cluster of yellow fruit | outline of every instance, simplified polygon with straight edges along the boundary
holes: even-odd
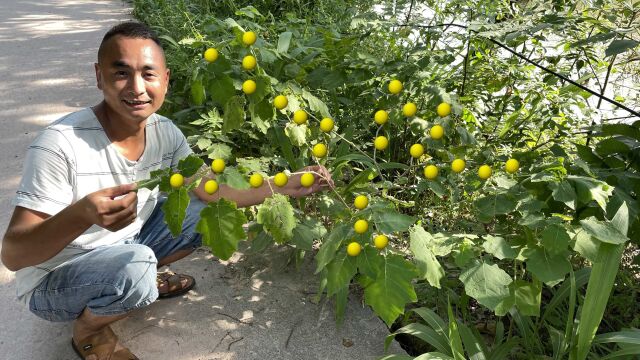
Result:
[[[242,69],[249,71],[254,70],[257,65],[256,57],[250,54],[245,56],[242,60]],[[242,39],[242,43],[246,46],[250,46],[254,44],[257,40],[257,36],[254,31],[243,32]],[[250,95],[254,93],[257,89],[257,85],[255,81],[251,79],[247,79],[249,80],[244,81],[242,86],[242,90],[245,94]],[[207,62],[212,63],[216,61],[219,57],[219,53],[217,49],[213,48],[209,48],[205,50],[203,57]]]
[[[383,250],[387,245],[389,241],[388,237],[383,234],[379,234],[374,237],[374,246],[379,250]],[[354,241],[347,245],[346,251],[349,256],[358,256],[362,250],[362,246],[358,242]],[[363,234],[367,232],[369,228],[369,223],[363,219],[358,219],[354,224],[354,231],[358,234]],[[369,202],[368,197],[364,195],[358,195],[354,201],[354,205],[356,209],[360,210],[364,209],[368,206]]]

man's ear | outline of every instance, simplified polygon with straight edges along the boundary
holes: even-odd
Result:
[[[94,63],[94,69],[95,69],[97,85],[98,89],[103,90],[102,81],[102,76],[100,67],[98,63]]]
[[[170,75],[170,69],[167,68],[166,70],[165,79],[165,95],[167,94],[169,85]]]

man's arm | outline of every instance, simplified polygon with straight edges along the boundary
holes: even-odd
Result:
[[[309,166],[291,175],[287,184],[283,187],[278,187],[274,184],[272,178],[266,179],[262,186],[245,190],[240,190],[224,185],[220,185],[218,191],[212,195],[207,194],[204,190],[204,185],[208,179],[215,179],[215,175],[211,173],[207,176],[203,177],[199,185],[194,191],[197,197],[204,202],[218,201],[221,198],[235,202],[238,207],[243,207],[261,204],[266,198],[271,196],[275,193],[279,193],[296,198],[310,195],[317,192],[328,188],[333,187],[333,182],[327,169],[322,166]],[[303,187],[300,183],[300,176],[306,172],[310,172],[314,173],[315,181],[311,187]]]
[[[137,211],[137,193],[130,191],[135,188],[135,184],[128,184],[100,190],[89,195],[52,216],[22,207],[16,206],[3,240],[1,252],[1,259],[4,265],[11,271],[16,271],[26,267],[39,264],[53,257],[94,224],[98,225],[112,231],[117,231],[127,226],[135,220]],[[128,194],[123,197],[116,199],[113,198],[124,194]]]

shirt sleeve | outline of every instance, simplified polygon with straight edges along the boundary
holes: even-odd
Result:
[[[175,145],[172,159],[171,164],[171,168],[174,169],[178,167],[178,162],[193,153],[192,149],[189,146],[186,138],[183,133],[179,129],[179,128],[172,123],[172,128],[174,132]]]
[[[73,203],[74,193],[74,165],[73,156],[68,141],[59,131],[51,129],[45,129],[28,148],[24,162],[22,178],[12,204],[48,214],[54,215]]]

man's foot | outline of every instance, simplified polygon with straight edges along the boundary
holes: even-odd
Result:
[[[157,285],[160,299],[169,298],[181,295],[187,292],[195,286],[195,279],[191,276],[183,274],[177,274],[170,271],[165,271],[157,274]]]
[[[102,330],[97,333],[86,337],[79,341],[72,339],[71,343],[74,350],[81,359],[88,360],[140,360],[136,356],[118,342],[118,339],[109,326],[105,326]]]

